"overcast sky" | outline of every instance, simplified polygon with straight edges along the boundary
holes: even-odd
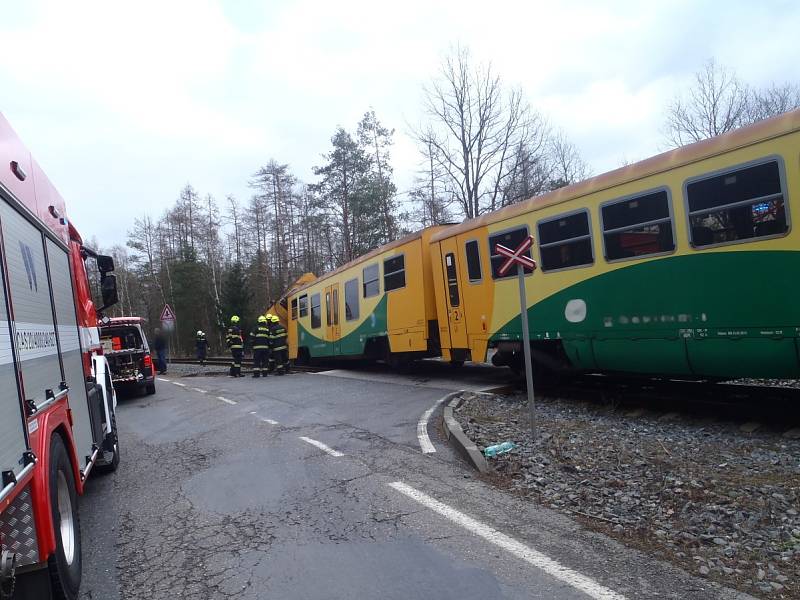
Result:
[[[516,2],[409,0],[389,2],[359,0],[266,2],[253,0],[24,1],[0,0],[0,108],[66,199],[70,217],[86,237],[95,237],[104,245],[123,242],[132,219],[145,213],[156,216],[173,203],[186,182],[222,200],[229,192],[244,202],[249,196],[248,177],[270,158],[290,163],[296,175],[309,183],[337,125],[351,130],[371,106],[385,125],[396,129],[393,157],[398,188],[407,189],[419,158],[407,128],[421,119],[421,87],[435,74],[443,55],[455,44],[467,45],[476,59],[492,62],[507,84],[521,86],[531,104],[567,133],[596,174],[664,150],[662,126],[665,106],[710,56],[735,70],[742,79],[754,85],[799,80],[800,3],[793,1],[546,2],[531,0]]]

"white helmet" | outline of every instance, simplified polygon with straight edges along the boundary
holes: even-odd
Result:
[[[199,336],[205,335],[204,334],[202,330],[198,330],[196,335]]]

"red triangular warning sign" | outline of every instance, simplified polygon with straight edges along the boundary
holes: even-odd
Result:
[[[169,304],[165,304],[161,314],[160,321],[175,321],[176,319],[175,313]]]

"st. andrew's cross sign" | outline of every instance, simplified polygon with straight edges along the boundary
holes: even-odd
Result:
[[[536,263],[531,257],[524,255],[532,246],[534,240],[532,236],[526,236],[522,242],[513,250],[500,244],[495,245],[496,253],[507,258],[498,269],[498,274],[502,277],[509,273],[516,264],[519,287],[521,325],[528,399],[531,434],[533,439],[535,435],[535,422],[534,397],[529,327],[525,283],[525,272],[532,273],[536,268]]]

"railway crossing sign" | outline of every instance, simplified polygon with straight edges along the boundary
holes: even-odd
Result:
[[[510,270],[516,263],[531,272],[536,269],[536,262],[531,258],[523,254],[530,249],[533,243],[533,236],[527,236],[517,247],[516,249],[512,250],[501,244],[496,244],[496,252],[502,256],[507,257],[498,270],[500,276],[505,276]]]
[[[160,319],[163,328],[169,331],[171,331],[175,328],[176,316],[171,306],[167,303],[164,307],[161,314]]]
[[[512,267],[516,264],[519,287],[520,313],[527,389],[530,425],[532,439],[535,439],[535,411],[530,341],[525,283],[524,279],[526,272],[531,273],[536,269],[536,261],[524,254],[533,246],[533,237],[529,235],[513,250],[500,244],[496,244],[495,249],[496,253],[507,258],[498,269],[499,276],[507,275]]]

